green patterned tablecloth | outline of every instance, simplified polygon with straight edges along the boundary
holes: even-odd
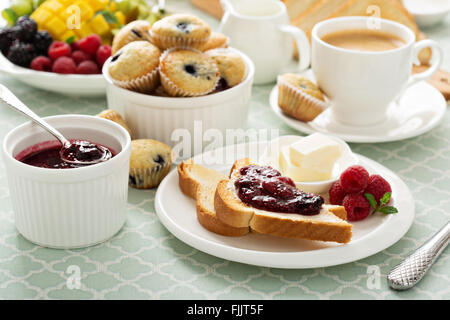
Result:
[[[450,219],[450,111],[447,111],[443,123],[433,130],[419,137],[398,142],[375,144],[350,144],[353,150],[381,163],[395,172],[406,182],[415,197],[416,217],[411,229],[400,241],[380,253],[356,262],[333,267],[302,270],[286,270],[251,266],[223,260],[201,252],[181,242],[165,229],[155,214],[154,202],[155,190],[141,191],[130,188],[126,226],[113,239],[97,246],[74,250],[57,250],[42,248],[27,241],[15,229],[4,164],[0,161],[0,298],[7,299],[254,299],[450,299],[450,271],[449,250],[445,251],[424,279],[414,288],[405,292],[394,292],[388,288],[385,278],[390,269],[415,248],[419,246]],[[106,107],[106,98],[89,99],[72,98],[37,90],[1,74],[0,83],[6,85],[40,116],[74,113],[94,115]],[[282,134],[295,134],[273,114],[268,103],[271,86],[254,87],[250,109],[249,128],[279,128]],[[444,25],[426,31],[430,38],[437,40],[444,48],[446,55],[443,68],[450,71],[450,16]],[[0,107],[0,137],[25,120],[17,113]],[[72,281],[79,271],[80,283]],[[216,27],[217,22],[207,18]],[[189,4],[180,2],[187,9]]]

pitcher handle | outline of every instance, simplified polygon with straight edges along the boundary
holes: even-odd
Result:
[[[298,71],[300,72],[305,70],[309,67],[310,63],[311,56],[310,51],[310,45],[309,40],[305,34],[300,28],[290,25],[285,25],[280,27],[280,31],[287,33],[292,36],[295,40],[299,53]]]

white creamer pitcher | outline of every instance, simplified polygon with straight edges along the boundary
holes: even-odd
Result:
[[[264,84],[274,82],[279,74],[291,63],[293,54],[293,46],[292,37],[296,41],[300,57],[298,65],[298,70],[292,70],[299,72],[305,70],[310,65],[310,49],[309,40],[301,29],[290,25],[285,5],[280,0],[220,0],[224,9],[224,14],[221,21],[220,31],[230,38],[230,46],[239,49],[249,56],[253,61],[255,65],[255,73],[254,84]]]

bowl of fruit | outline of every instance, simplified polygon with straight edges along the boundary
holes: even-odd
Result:
[[[164,14],[163,10],[150,7],[145,1],[135,0],[79,0],[75,1],[57,0],[13,0],[10,7],[2,10],[2,16],[8,24],[0,30],[0,72],[8,75],[31,86],[45,90],[73,96],[103,96],[106,92],[106,85],[101,72],[103,64],[111,55],[111,44],[114,36],[120,28],[130,21],[141,19],[153,22],[160,16]]]

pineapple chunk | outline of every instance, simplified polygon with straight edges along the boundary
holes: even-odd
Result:
[[[122,12],[116,11],[118,6],[115,1],[107,0],[46,0],[32,13],[31,17],[37,22],[39,30],[47,30],[55,40],[59,40],[64,41],[74,36],[76,41],[93,33],[97,34],[107,41],[112,38],[112,29],[117,28],[117,23],[109,23],[102,14],[97,13],[102,10],[107,10],[113,14],[117,19],[118,23],[122,25],[126,23],[126,17]],[[77,19],[74,16],[78,11],[80,15]]]
[[[65,22],[60,19],[59,17],[55,16],[49,20],[46,24],[46,28],[45,29],[49,31],[49,33],[53,36],[54,34],[57,38],[61,39],[60,38],[59,36],[63,34],[67,29]]]
[[[102,14],[97,14],[94,18],[89,21],[89,25],[95,33],[96,33],[101,36],[103,36],[110,32],[110,27],[108,23],[105,19]]]

